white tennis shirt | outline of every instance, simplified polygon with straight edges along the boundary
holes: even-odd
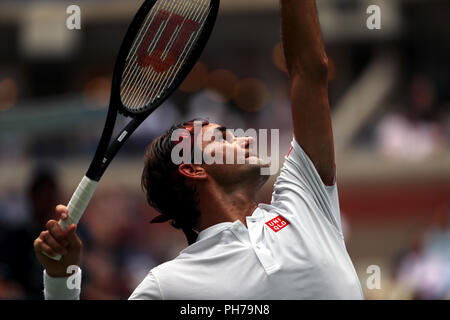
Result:
[[[247,229],[241,221],[219,223],[200,232],[197,241],[185,249],[174,259],[152,269],[131,295],[129,299],[237,299],[362,299],[363,295],[358,277],[346,249],[341,227],[337,185],[329,186],[324,185],[312,162],[297,142],[293,138],[291,150],[287,156],[279,177],[275,181],[271,204],[259,204],[251,216],[246,217]],[[44,274],[46,297],[54,297],[50,283],[53,279]]]

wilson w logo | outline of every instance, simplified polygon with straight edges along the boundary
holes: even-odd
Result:
[[[137,54],[138,61],[138,65],[144,68],[152,66],[155,72],[161,73],[167,70],[176,63],[181,53],[192,33],[198,29],[199,23],[185,18],[177,14],[172,14],[170,17],[170,13],[164,10],[160,10],[157,15],[153,20],[141,44]],[[159,40],[154,38],[163,22],[169,20],[161,34]],[[180,27],[177,35],[175,39],[172,39],[177,27]],[[154,46],[151,52],[148,52],[149,48]],[[154,41],[158,41],[155,46],[154,45]],[[164,52],[168,53],[163,57]],[[169,44],[170,48],[166,48]]]

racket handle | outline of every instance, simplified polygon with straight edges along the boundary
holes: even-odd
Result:
[[[61,226],[62,230],[66,230],[71,224],[77,224],[81,218],[99,182],[92,180],[85,176],[84,176],[71,198],[67,206],[68,210],[68,216],[66,220],[59,219],[59,225]],[[55,256],[50,256],[43,252],[47,256],[52,259],[56,261],[60,260],[62,256],[59,253]]]

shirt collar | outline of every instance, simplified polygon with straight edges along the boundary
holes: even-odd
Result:
[[[234,224],[231,222],[222,222],[209,227],[203,230],[198,234],[197,241],[199,241],[212,236],[223,231],[224,230],[230,227],[230,226]]]
[[[199,241],[208,238],[225,230],[233,226],[233,225],[240,224],[245,228],[245,227],[240,220],[237,220],[233,222],[224,222],[216,224],[207,228],[203,230],[198,234],[197,241]],[[247,218],[251,217],[252,218],[259,218],[263,216],[261,209],[267,209],[266,204],[259,204],[257,208],[253,211],[252,215],[247,217]]]

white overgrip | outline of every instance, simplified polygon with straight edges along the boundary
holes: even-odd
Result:
[[[85,210],[88,205],[93,194],[99,182],[92,180],[85,176],[84,176],[71,198],[67,206],[68,210],[68,218],[64,220],[59,220],[59,224],[63,230],[67,229],[71,224],[77,224],[81,218]]]
[[[85,210],[88,205],[93,194],[99,182],[89,179],[88,177],[84,176],[71,198],[67,206],[68,210],[68,217],[64,220],[60,219],[59,224],[64,231],[72,224],[77,224],[81,218]],[[61,259],[61,255],[60,254],[50,257],[54,260],[58,261]],[[48,255],[43,252],[47,257]]]

